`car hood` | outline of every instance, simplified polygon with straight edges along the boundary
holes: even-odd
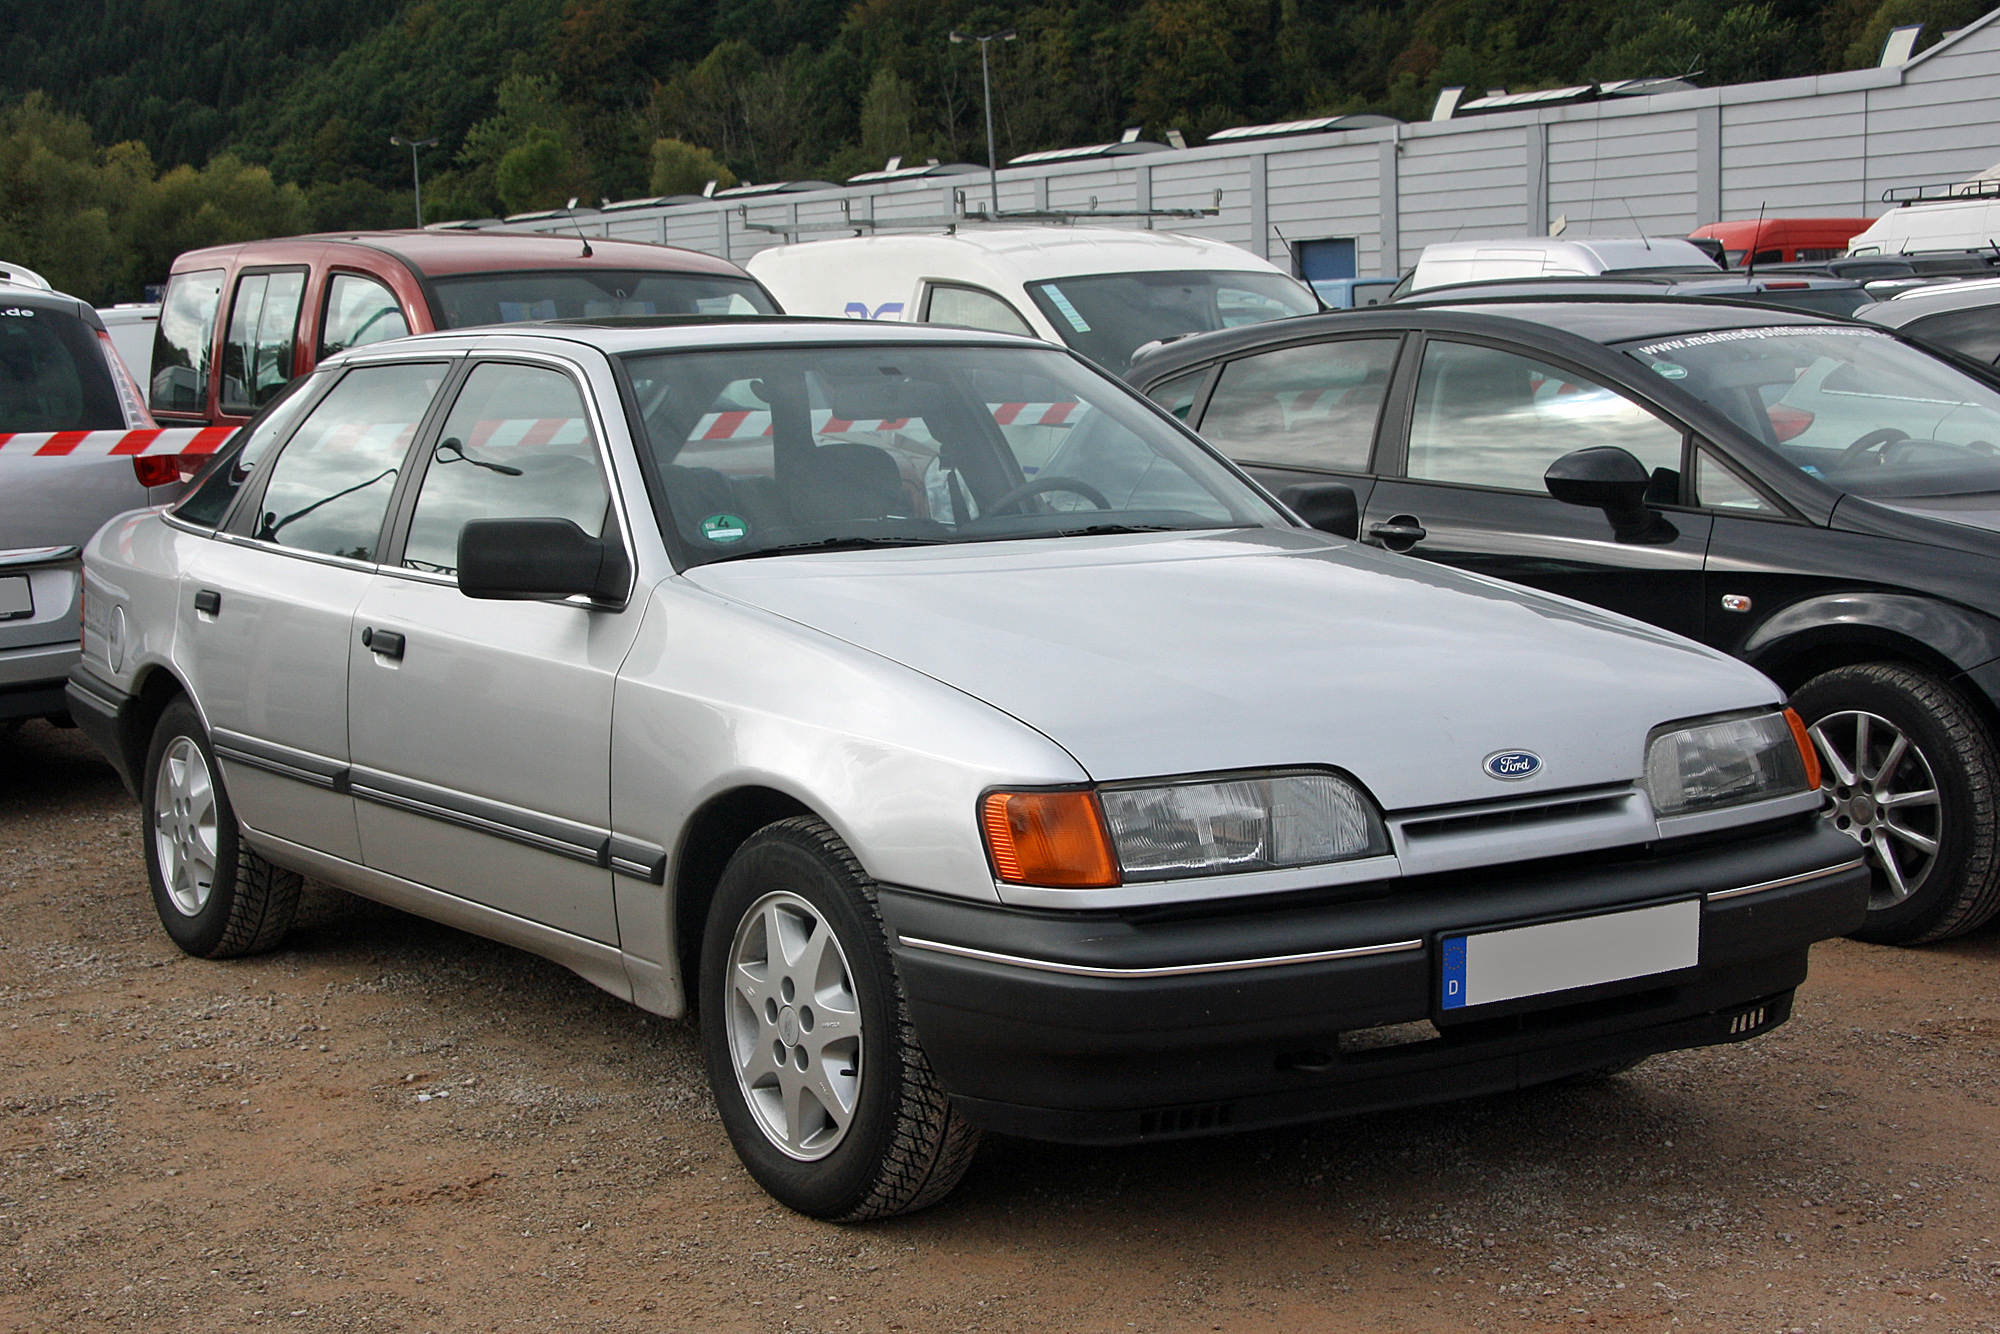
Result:
[[[765,558],[697,567],[687,577],[711,591],[845,640],[946,683],[1016,717],[1066,748],[1096,781],[1277,766],[1334,766],[1356,775],[1389,811],[1637,779],[1647,732],[1661,722],[1777,702],[1777,688],[1746,665],[1666,632],[1577,604],[1307,532],[1257,529],[1231,533],[1080,538]],[[1506,750],[1533,750],[1544,762],[1539,775],[1502,783],[1483,772],[1484,758]]]

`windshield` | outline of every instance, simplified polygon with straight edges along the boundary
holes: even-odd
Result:
[[[1886,497],[1960,494],[2000,490],[2000,390],[1938,358],[1867,327],[1798,326],[1722,330],[1621,346],[1634,359],[1714,406],[1805,473],[1860,495]]]
[[[776,313],[776,309],[757,283],[749,279],[716,274],[602,269],[575,269],[555,272],[506,271],[445,276],[431,280],[443,313],[443,327],[452,328],[564,318],[598,318],[614,316],[739,315]]]
[[[1192,530],[1282,524],[1281,515],[1217,461],[1131,394],[1058,351],[977,346],[902,346],[757,349],[638,355],[626,360],[640,412],[663,525],[672,524],[697,563],[833,547],[976,542],[1131,531]]]
[[[1176,335],[1240,326],[1319,311],[1318,301],[1303,283],[1276,272],[1143,271],[1134,273],[1081,276],[1028,283],[1029,295],[1070,346],[1102,365],[1122,372],[1139,346]]]

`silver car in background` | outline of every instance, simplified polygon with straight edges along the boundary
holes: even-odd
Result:
[[[171,457],[113,455],[105,448],[85,448],[68,433],[144,428],[153,425],[96,312],[88,304],[54,291],[39,276],[10,265],[0,265],[0,724],[43,715],[67,720],[64,681],[79,652],[80,548],[106,520],[128,509],[175,498],[181,478]]]
[[[341,354],[237,439],[174,509],[114,521],[90,544],[84,657],[68,693],[80,722],[142,796],[144,850],[160,920],[184,951],[215,958],[274,947],[285,935],[303,875],[543,954],[657,1014],[698,1014],[712,1089],[732,1141],[754,1177],[787,1206],[828,1219],[880,1218],[938,1200],[964,1173],[980,1128],[1092,1144],[1194,1135],[1513,1088],[1766,1032],[1786,1020],[1812,944],[1862,922],[1869,878],[1853,843],[1823,822],[1812,748],[1770,681],[1715,651],[1582,605],[1411,561],[1308,529],[1170,418],[1069,351],[1000,334],[780,318],[577,321],[425,336]]]

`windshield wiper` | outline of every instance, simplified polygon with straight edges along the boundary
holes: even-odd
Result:
[[[867,537],[851,536],[830,538],[813,541],[781,544],[720,556],[706,563],[719,563],[727,561],[810,552],[894,548],[944,544],[949,539],[922,537]]]
[[[1073,528],[1060,529],[1046,535],[1056,536],[1143,534],[1141,533],[1211,531],[1217,528],[1249,527],[1254,525],[1231,524],[1205,525],[1194,526],[1166,524],[1125,524],[1105,523]]]

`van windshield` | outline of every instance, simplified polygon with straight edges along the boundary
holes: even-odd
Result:
[[[431,280],[442,311],[445,329],[567,318],[773,314],[777,310],[755,281],[721,274],[603,269],[575,269],[551,272],[508,271],[440,276]]]
[[[1883,499],[2000,491],[2000,390],[1945,360],[1902,342],[1886,332],[1851,326],[1793,325],[1732,329],[1624,344],[1622,349],[1647,368],[1710,403],[1802,472],[1859,495]]]
[[[660,521],[697,563],[824,550],[1277,525],[1285,522],[1272,506],[1187,436],[1164,421],[1130,391],[1053,348],[902,344],[640,354],[625,360],[644,429],[644,448]]]
[[[1319,302],[1302,282],[1276,272],[1170,270],[1080,276],[1028,283],[1030,296],[1069,346],[1113,371],[1124,371],[1138,347],[1171,336],[1247,325],[1285,317],[1318,312]]]

